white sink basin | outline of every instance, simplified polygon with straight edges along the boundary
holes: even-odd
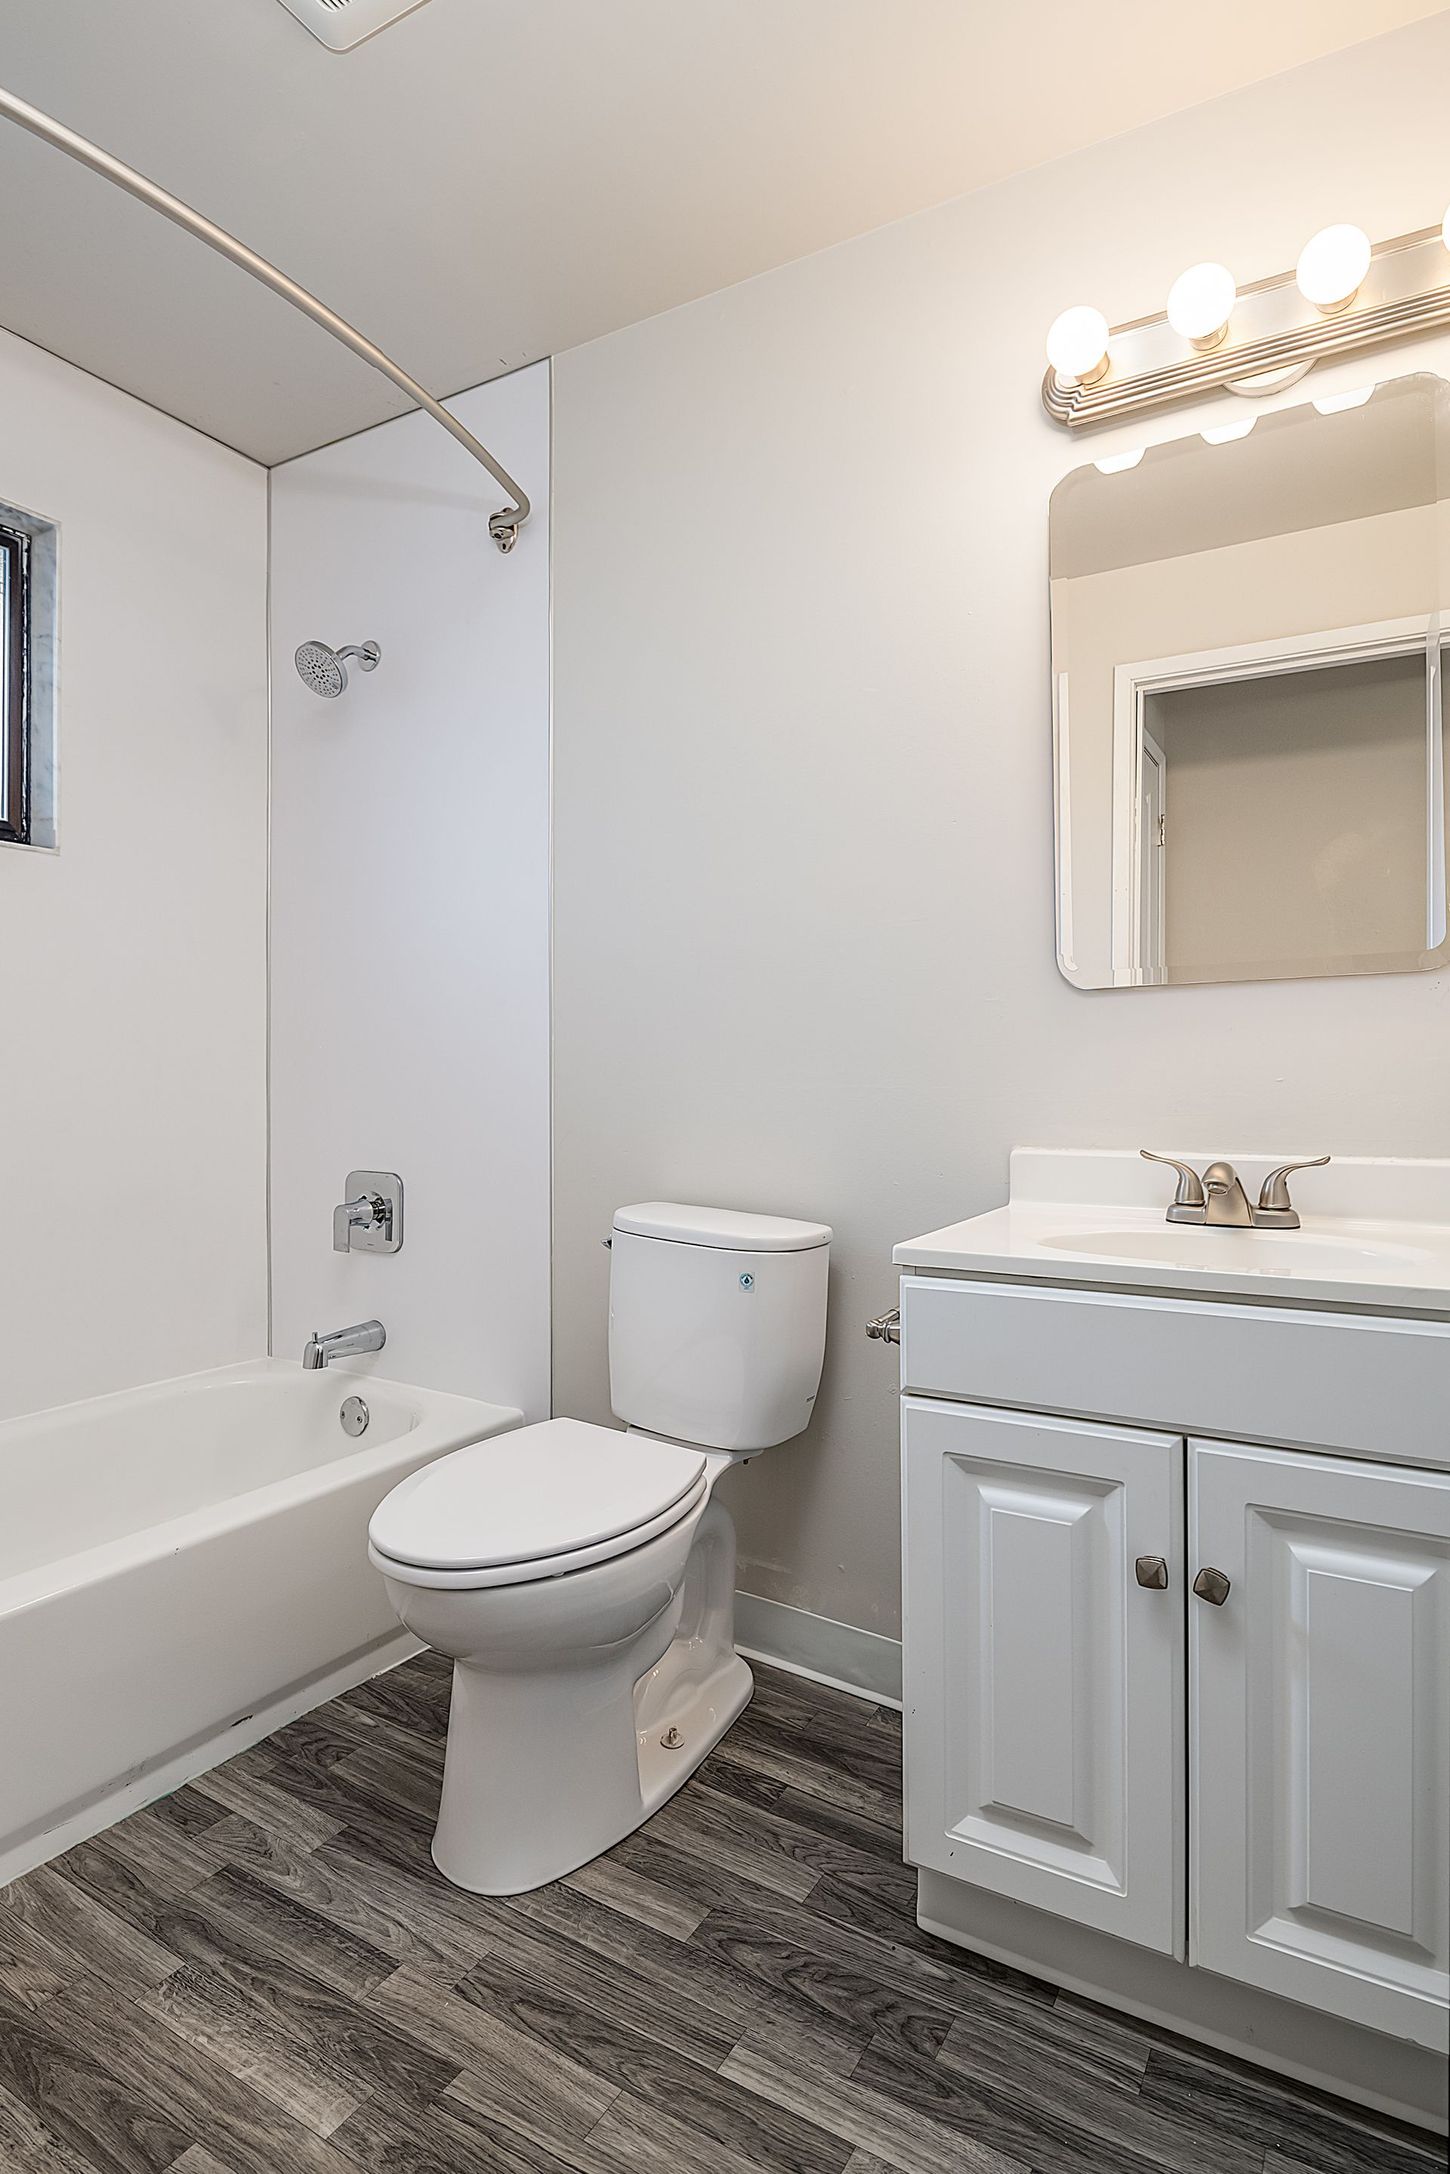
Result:
[[[1165,1222],[1172,1178],[1130,1149],[1016,1149],[1013,1156],[1008,1203],[897,1246],[894,1257],[905,1268],[1069,1286],[1107,1286],[1170,1294],[1357,1307],[1450,1319],[1450,1161],[1339,1157],[1293,1175],[1294,1204],[1304,1219],[1300,1230],[1245,1229]],[[1285,1155],[1243,1154],[1231,1156],[1251,1202]],[[1212,1147],[1185,1153],[1196,1169],[1215,1158]]]
[[[1167,1224],[1160,1230],[1124,1229],[1094,1231],[1042,1232],[1035,1241],[1044,1248],[1084,1258],[1097,1258],[1243,1275],[1344,1277],[1358,1270],[1371,1274],[1376,1268],[1402,1270],[1431,1259],[1428,1249],[1358,1238],[1312,1237],[1301,1231],[1279,1231]]]

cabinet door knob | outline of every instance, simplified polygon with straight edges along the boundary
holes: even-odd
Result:
[[[1154,1590],[1167,1590],[1169,1583],[1168,1567],[1164,1557],[1150,1554],[1137,1557],[1135,1563],[1135,1577],[1139,1586]]]
[[[1223,1605],[1231,1589],[1231,1581],[1227,1575],[1215,1567],[1207,1566],[1198,1572],[1193,1581],[1192,1590],[1196,1596],[1216,1607]]]

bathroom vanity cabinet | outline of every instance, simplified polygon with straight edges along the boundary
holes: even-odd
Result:
[[[900,1247],[907,1857],[919,1867],[922,1924],[1071,1986],[1418,2120],[1443,2115],[1450,1967],[1450,1293],[1444,1318],[1293,1299],[1275,1275],[1264,1301],[1192,1288],[1134,1288],[1121,1257],[1091,1280],[1084,1258],[1033,1263],[1042,1231],[1021,1208],[1009,1232],[985,1217]],[[1202,1277],[1213,1275],[1212,1233],[1195,1232]],[[1291,1266],[1292,1234],[1277,1234],[1272,1266]]]

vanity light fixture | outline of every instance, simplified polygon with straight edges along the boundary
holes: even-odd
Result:
[[[1166,312],[1169,326],[1201,353],[1212,349],[1224,341],[1237,296],[1236,284],[1230,271],[1218,262],[1205,262],[1191,267],[1176,279],[1168,294]]]
[[[1092,385],[1105,374],[1109,366],[1108,344],[1109,327],[1103,314],[1091,306],[1077,305],[1062,312],[1049,329],[1046,345],[1049,364],[1056,377],[1080,385]]]
[[[1296,267],[1295,280],[1300,294],[1325,316],[1337,315],[1353,303],[1369,269],[1372,253],[1369,237],[1357,226],[1346,224],[1328,226],[1314,235],[1301,252]]]
[[[1257,400],[1292,386],[1320,361],[1339,361],[1387,343],[1450,332],[1450,212],[1447,208],[1440,223],[1373,245],[1362,228],[1343,223],[1322,228],[1306,242],[1294,269],[1236,290],[1230,270],[1217,261],[1195,264],[1175,279],[1162,314],[1113,327],[1086,303],[1064,312],[1052,326],[1041,399],[1050,418],[1070,430],[1124,420],[1150,410],[1227,391]]]

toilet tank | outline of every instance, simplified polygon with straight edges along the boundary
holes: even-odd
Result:
[[[627,1424],[699,1446],[747,1454],[789,1439],[807,1426],[820,1380],[825,1336],[830,1229],[821,1224],[666,1202],[644,1202],[616,1211],[611,1242],[609,1341],[612,1409]]]

